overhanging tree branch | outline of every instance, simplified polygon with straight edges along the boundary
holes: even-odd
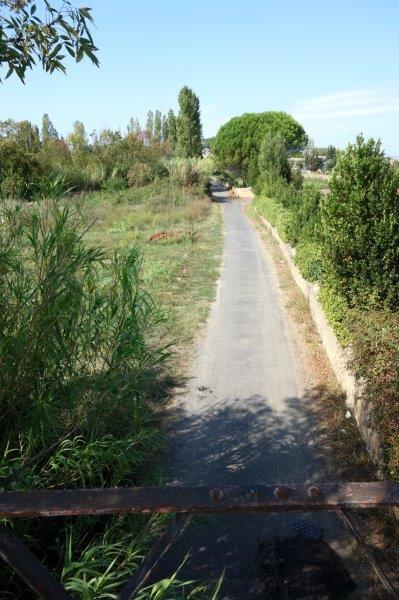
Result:
[[[7,68],[5,79],[15,74],[24,82],[27,68],[32,69],[39,61],[45,71],[51,73],[57,70],[65,73],[65,59],[68,54],[79,63],[85,56],[98,67],[99,63],[96,53],[98,49],[94,44],[89,27],[93,22],[90,7],[75,8],[66,0],[57,8],[53,7],[48,0],[44,0],[39,10],[41,16],[37,15],[38,5],[31,0],[0,0],[0,75],[2,68]]]

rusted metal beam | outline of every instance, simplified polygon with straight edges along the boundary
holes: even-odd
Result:
[[[63,516],[104,514],[182,512],[198,513],[215,512],[253,512],[258,511],[271,512],[333,510],[344,508],[365,508],[399,506],[399,483],[388,481],[383,482],[353,483],[337,483],[314,485],[257,485],[245,487],[239,486],[188,487],[173,486],[162,488],[121,488],[16,492],[0,492],[0,517]]]
[[[28,549],[13,532],[3,525],[0,525],[0,556],[21,578],[26,584],[38,594],[38,596],[47,600],[72,600],[72,596],[68,593],[61,584],[51,573]]]
[[[142,564],[139,570],[131,580],[127,582],[118,595],[117,600],[130,600],[134,599],[139,591],[143,587],[155,570],[164,556],[185,530],[192,518],[191,514],[180,513],[176,515],[169,529],[155,542]]]

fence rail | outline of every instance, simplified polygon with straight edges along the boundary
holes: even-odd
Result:
[[[119,600],[126,600],[134,598],[163,556],[187,526],[193,513],[281,512],[296,511],[336,511],[345,516],[347,509],[377,508],[399,506],[399,483],[388,481],[374,482],[336,483],[304,485],[294,485],[210,486],[192,487],[174,486],[161,488],[157,487],[66,490],[50,490],[0,492],[0,517],[16,518],[145,513],[177,513],[170,530],[163,535],[153,547],[138,573],[125,585],[118,596]],[[42,565],[24,544],[6,526],[0,526],[0,555],[39,596],[47,600],[72,598],[61,584],[46,567]],[[370,556],[369,561],[391,597],[398,597],[395,589]],[[347,515],[344,520],[360,538]]]

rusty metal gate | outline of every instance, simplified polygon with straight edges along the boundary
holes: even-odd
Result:
[[[56,491],[21,491],[0,493],[0,517],[17,518],[91,515],[112,515],[134,513],[176,513],[170,529],[161,536],[150,551],[138,572],[122,589],[118,596],[119,600],[132,599],[147,581],[155,567],[187,526],[194,513],[216,513],[312,511],[338,511],[352,534],[361,545],[366,556],[390,596],[397,598],[397,593],[367,548],[348,509],[381,508],[399,506],[399,483],[388,481],[374,482],[338,483],[314,485],[274,485],[191,487],[178,486],[164,487],[60,490]],[[8,527],[1,525],[0,530],[0,555],[39,596],[46,599],[71,600],[71,596],[54,576],[30,551]]]

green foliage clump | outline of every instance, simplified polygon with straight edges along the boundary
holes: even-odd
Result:
[[[379,431],[383,446],[387,476],[397,478],[399,473],[399,320],[398,316],[399,284],[399,173],[382,152],[380,143],[360,137],[339,155],[330,180],[331,194],[324,194],[313,184],[305,184],[299,189],[268,172],[257,181],[255,204],[258,211],[277,227],[282,238],[296,246],[295,260],[306,279],[320,282],[319,298],[328,320],[343,346],[350,346],[352,353],[352,369],[364,383],[364,394],[372,403],[372,425]],[[328,149],[333,160],[337,157],[335,149]]]
[[[258,165],[259,173],[272,172],[277,177],[281,177],[290,182],[291,176],[291,171],[289,163],[284,139],[281,133],[273,134],[268,131],[261,143],[258,159]]]
[[[283,112],[270,111],[262,113],[247,113],[239,117],[235,117],[221,127],[213,141],[212,148],[216,159],[225,167],[231,168],[239,174],[244,174],[252,158],[255,154],[257,159],[262,141],[267,133],[280,134],[284,140],[286,150],[300,149],[306,144],[307,136],[302,126],[291,116]],[[252,181],[254,182],[253,175],[251,175]]]
[[[149,398],[160,367],[169,354],[167,347],[153,343],[154,332],[162,320],[161,314],[142,286],[139,270],[141,258],[136,247],[113,254],[85,241],[86,228],[79,208],[72,204],[63,207],[52,200],[33,207],[20,206],[1,209],[0,250],[0,409],[3,418],[4,434],[0,439],[0,476],[2,485],[8,489],[15,489],[115,486],[144,483],[148,468],[143,472],[142,465],[150,460],[161,445],[161,438],[154,427]],[[80,576],[99,588],[97,597],[104,597],[106,582],[119,580],[118,570],[112,568],[112,561],[99,565],[95,574],[85,556],[87,545],[97,544],[109,549],[119,533],[117,519],[109,520],[104,532],[101,520],[93,518],[82,521],[73,530],[80,542],[74,546],[70,560],[76,564],[80,560]],[[72,527],[66,519],[39,525],[35,520],[17,525],[19,534],[29,546],[35,539],[36,548],[47,549],[51,543],[52,552],[62,556],[65,542]],[[146,530],[145,517],[137,519],[137,547],[142,549],[154,529]],[[137,567],[138,556],[134,559],[121,549],[120,558],[130,572]],[[64,582],[72,586],[72,574],[64,573]],[[52,451],[42,455],[41,460],[33,460],[54,444]],[[47,551],[38,554],[46,562]],[[21,597],[18,588],[14,597]]]
[[[351,310],[347,313],[346,324],[349,342],[353,355],[352,365],[356,375],[364,381],[364,394],[373,402],[373,425],[379,429],[383,445],[386,473],[390,477],[397,480],[399,476],[399,322],[399,310],[375,309],[356,309]]]
[[[321,286],[319,293],[319,299],[328,320],[335,332],[342,345],[347,346],[348,342],[347,319],[349,310],[349,306],[346,298],[338,288],[328,283],[326,283]]]
[[[128,183],[130,187],[138,187],[143,186],[147,184],[152,180],[153,174],[150,166],[146,163],[136,162],[131,167],[127,175]]]
[[[87,135],[84,123],[75,120],[72,132],[64,138],[60,137],[48,114],[43,115],[41,131],[28,121],[17,122],[10,119],[0,122],[0,198],[33,199],[45,196],[41,192],[46,182],[64,181],[65,194],[68,190],[78,191],[123,189],[128,186],[144,186],[156,179],[168,177],[168,172],[164,162],[175,156],[186,158],[200,157],[202,152],[202,136],[198,96],[185,86],[179,94],[180,111],[178,117],[170,110],[167,117],[158,110],[148,112],[146,128],[142,129],[137,119],[130,119],[126,134],[108,129]],[[53,188],[52,198],[56,196]]]
[[[170,109],[167,116],[167,136],[166,138],[171,145],[173,151],[176,147],[177,141],[177,131],[176,118],[173,110],[171,109]]]
[[[99,63],[96,53],[97,49],[94,44],[89,28],[93,20],[90,7],[76,8],[67,0],[60,6],[56,8],[47,0],[40,5],[41,10],[37,12],[37,4],[32,4],[27,0],[1,0],[0,5],[0,75],[3,80],[2,68],[7,67],[5,78],[15,74],[24,82],[26,70],[31,69],[37,63],[41,64],[44,70],[50,73],[58,70],[66,73],[65,62],[66,52],[78,62],[85,56],[98,67]]]
[[[306,241],[306,239],[299,241],[295,249],[295,262],[306,279],[312,282],[318,282],[322,281],[324,277],[323,258],[322,246],[318,242]]]
[[[204,189],[208,179],[209,175],[206,169],[203,168],[206,166],[201,159],[189,158],[184,159],[179,158],[169,160],[166,164],[166,167],[168,171],[168,177],[171,184],[178,187],[200,187]]]
[[[29,197],[29,191],[25,184],[34,180],[40,173],[40,166],[34,153],[20,145],[17,140],[12,139],[0,139],[0,194],[2,198],[12,198]]]
[[[354,145],[350,144],[347,149],[339,158],[330,181],[331,194],[324,196],[322,204],[323,240],[327,275],[333,278],[351,303],[380,304],[389,307],[397,307],[399,300],[399,177],[381,150],[381,144],[371,139],[366,141],[360,135]]]

